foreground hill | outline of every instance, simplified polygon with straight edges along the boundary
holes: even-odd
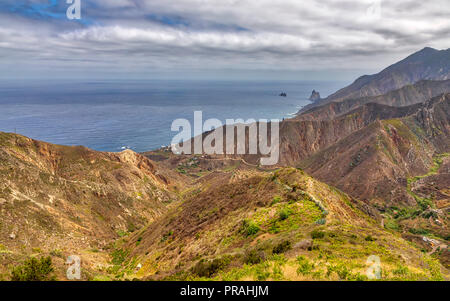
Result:
[[[302,113],[314,107],[334,101],[341,101],[347,99],[351,99],[381,95],[408,85],[414,84],[421,80],[446,80],[450,79],[450,49],[440,51],[432,48],[427,47],[413,54],[401,61],[385,69],[379,73],[374,75],[366,75],[359,78],[352,84],[340,90],[326,98],[307,106],[300,111]]]
[[[300,170],[293,168],[285,168],[272,172],[235,170],[215,174],[214,181],[185,196],[184,202],[175,207],[164,216],[147,227],[116,244],[117,270],[119,275],[131,278],[177,280],[215,279],[220,280],[361,280],[366,279],[367,259],[372,255],[380,256],[383,279],[436,279],[441,277],[438,263],[396,234],[383,229],[380,224],[359,210],[360,203],[341,192],[312,178]]]
[[[59,256],[82,253],[88,250],[102,250],[112,240],[122,235],[136,230],[154,220],[166,212],[166,203],[177,199],[168,189],[170,180],[160,174],[156,165],[147,158],[130,151],[114,154],[93,151],[84,147],[76,147],[60,146],[34,140],[15,134],[0,133],[0,275],[11,264],[31,254],[51,254]]]
[[[222,160],[197,157],[177,157],[156,163],[141,155],[128,151],[116,154],[93,151],[83,147],[58,146],[34,140],[19,135],[0,133],[0,172],[2,176],[0,204],[0,277],[7,279],[10,269],[28,257],[52,256],[58,279],[65,279],[65,261],[68,255],[81,255],[83,266],[83,280],[148,279],[164,280],[174,279],[279,280],[365,280],[369,257],[373,255],[380,257],[383,279],[438,280],[448,277],[448,271],[435,258],[420,251],[420,241],[411,244],[399,234],[383,228],[382,224],[362,211],[369,211],[367,205],[326,184],[318,181],[299,169],[289,168],[267,171],[228,157]],[[181,161],[186,167],[175,172],[170,165]],[[154,157],[170,155],[160,152]],[[415,186],[413,191],[423,189]]]

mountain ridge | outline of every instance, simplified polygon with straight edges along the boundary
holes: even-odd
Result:
[[[334,101],[341,101],[346,99],[381,95],[409,84],[413,84],[421,80],[445,80],[450,79],[450,48],[445,50],[438,50],[428,47],[425,48],[386,68],[377,74],[361,76],[350,85],[315,103],[306,106],[298,113],[300,114],[316,106],[325,104]]]

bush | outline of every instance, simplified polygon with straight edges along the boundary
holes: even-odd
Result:
[[[272,251],[273,254],[279,254],[284,253],[289,250],[291,249],[291,242],[289,241],[283,241],[274,247]]]
[[[389,219],[385,222],[385,225],[384,225],[386,229],[394,230],[395,231],[400,231],[401,229],[400,227],[395,220]]]
[[[242,228],[244,233],[247,237],[250,236],[257,234],[260,230],[259,226],[255,223],[253,221],[245,220],[243,222]]]
[[[51,256],[60,257],[58,258],[63,258],[63,255],[62,250],[58,249],[55,249],[51,251],[50,254]]]
[[[322,219],[317,220],[315,223],[319,225],[325,225],[326,223],[326,219],[322,218]]]
[[[432,202],[428,199],[416,199],[417,202],[420,209],[423,211],[427,210],[427,209],[432,207]]]
[[[310,235],[311,235],[311,238],[316,239],[320,239],[325,237],[325,232],[317,230],[313,230],[315,231],[312,231]]]
[[[192,272],[200,277],[210,277],[222,270],[230,263],[230,258],[228,257],[225,257],[221,258],[217,258],[211,261],[208,261],[204,259],[201,260],[193,267]]]
[[[279,213],[279,220],[282,221],[288,219],[289,217],[292,213],[292,211],[291,210],[287,208],[283,208]]]
[[[39,260],[33,257],[28,259],[21,265],[14,268],[11,273],[11,281],[53,281],[57,279],[52,275],[54,271],[52,266],[52,262],[51,257],[43,257],[39,259]]]
[[[418,229],[410,228],[409,231],[410,233],[420,235],[425,235],[429,234],[429,231],[424,229]]]
[[[245,256],[244,261],[247,264],[252,265],[257,264],[263,261],[265,256],[264,252],[255,250],[250,250],[252,251],[247,252]]]
[[[283,199],[279,196],[275,196],[272,201],[271,205],[273,205],[281,202],[282,200]]]
[[[374,241],[377,240],[370,235],[367,235],[369,236],[365,237],[365,241]]]
[[[392,271],[393,274],[399,276],[407,276],[409,274],[409,270],[406,266],[399,265],[396,269]]]
[[[120,249],[115,249],[111,254],[112,260],[111,258],[111,263],[114,265],[118,266],[122,265],[125,261],[128,255],[128,252],[124,250]]]
[[[298,268],[297,269],[297,274],[299,275],[301,274],[305,276],[309,274],[311,274],[315,267],[315,265],[314,264],[309,262],[305,257],[301,256],[297,257]]]

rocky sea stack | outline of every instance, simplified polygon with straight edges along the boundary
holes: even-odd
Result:
[[[311,95],[309,99],[310,101],[315,102],[321,99],[320,93],[317,91],[313,90]]]

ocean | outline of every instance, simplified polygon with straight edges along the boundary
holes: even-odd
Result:
[[[177,133],[171,131],[171,125],[174,119],[183,118],[193,121],[194,111],[203,111],[203,119],[216,118],[225,123],[225,119],[274,119],[291,118],[300,108],[309,103],[308,99],[313,89],[320,91],[323,98],[344,86],[344,82],[318,81],[204,81],[153,80],[147,81],[64,82],[9,82],[5,81],[0,83],[0,132],[15,132],[31,138],[64,145],[83,145],[96,150],[115,152],[128,148],[138,152],[143,152],[169,145],[172,139]],[[288,97],[279,97],[280,92],[286,92]]]

